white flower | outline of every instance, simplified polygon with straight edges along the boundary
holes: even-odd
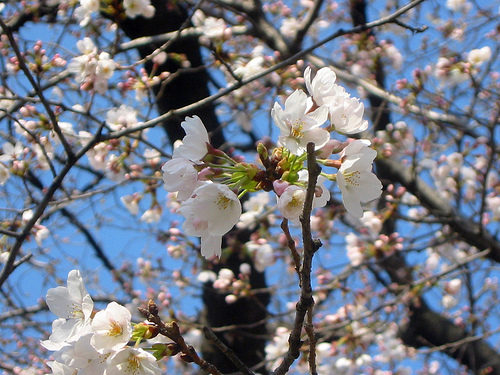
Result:
[[[184,137],[180,146],[174,149],[173,154],[173,158],[178,158],[180,157],[188,159],[194,162],[200,161],[207,153],[207,143],[210,143],[207,131],[201,119],[197,116],[187,117],[181,124],[187,135]]]
[[[335,84],[336,74],[329,68],[323,68],[318,71],[315,77],[311,81],[311,70],[309,66],[305,71],[304,75],[306,86],[309,92],[318,106],[324,106],[328,108],[330,121],[337,132],[348,134],[353,134],[361,132],[367,129],[368,125],[367,120],[363,120],[364,110],[364,104],[357,99],[350,96],[343,87]]]
[[[327,178],[321,175],[317,176],[317,181],[315,190],[315,194],[313,200],[313,208],[325,207],[330,198],[330,191],[323,185],[327,180]],[[308,182],[308,171],[304,169],[304,170],[299,171],[298,176],[300,181]]]
[[[77,41],[76,45],[79,51],[84,55],[94,54],[97,53],[97,48],[91,39],[87,37],[84,38],[84,39]]]
[[[20,157],[24,152],[24,147],[21,142],[16,142],[16,144],[14,145],[10,143],[4,143],[2,146],[3,153],[0,157],[0,161],[4,162],[15,161],[13,160],[18,160]]]
[[[320,127],[326,120],[328,115],[328,109],[324,107],[320,107],[310,113],[312,102],[307,100],[307,95],[301,90],[296,90],[285,100],[285,110],[276,102],[271,112],[273,118],[275,123],[279,128],[281,133],[279,139],[282,145],[289,149],[292,154],[301,155],[306,151],[306,147],[309,142],[315,143],[315,150],[319,149],[325,145],[331,137],[328,131]]]
[[[92,372],[91,374],[103,373],[105,368],[105,360],[104,356],[98,353],[90,343],[93,333],[89,332],[79,338],[75,341],[72,341],[53,354],[56,361],[64,364],[73,368],[85,369],[90,365],[89,369],[97,370],[95,365],[100,362],[101,364],[101,370]]]
[[[335,83],[336,79],[336,75],[334,71],[327,67],[322,68],[318,71],[313,79],[311,79],[311,68],[307,67],[304,73],[304,76],[306,87],[309,93],[313,98],[317,105],[319,106],[323,105],[330,100],[329,98],[336,96],[339,91],[339,86]]]
[[[152,18],[155,13],[155,8],[151,5],[150,0],[124,0],[123,3],[127,17],[134,18],[138,16],[142,16],[146,18]]]
[[[457,12],[462,11],[466,12],[470,9],[471,5],[470,3],[465,0],[447,0],[446,3],[446,7],[453,11]]]
[[[133,215],[137,215],[139,208],[138,204],[138,200],[141,199],[135,194],[131,195],[126,195],[121,197],[120,199],[121,201],[129,212]]]
[[[459,302],[452,296],[453,295],[447,294],[442,297],[442,304],[445,309],[450,309],[454,307]]]
[[[43,240],[49,237],[50,233],[49,229],[44,226],[40,226],[35,235],[35,241],[37,242],[38,246],[41,246]]]
[[[284,36],[286,38],[293,38],[296,36],[297,32],[301,27],[301,21],[295,18],[286,18],[282,21],[282,25],[280,27],[280,34]]]
[[[363,225],[364,226],[368,229],[370,237],[373,240],[377,239],[377,238],[380,233],[383,224],[381,219],[377,216],[375,214],[373,211],[366,211],[368,212],[364,212],[363,216],[360,220]]]
[[[162,210],[160,206],[156,205],[156,206],[152,208],[145,211],[141,217],[140,220],[149,224],[157,222],[159,222],[161,218],[162,212]]]
[[[357,236],[353,233],[348,233],[345,238],[346,242],[346,246],[347,256],[354,267],[358,266],[365,260],[365,256],[362,247],[360,246],[360,242]]]
[[[292,221],[297,220],[302,212],[306,196],[306,189],[300,186],[296,185],[289,185],[284,191],[278,199],[277,206],[279,210],[285,218]]]
[[[93,13],[98,12],[100,7],[100,0],[80,0],[80,6],[75,9],[75,16],[78,21],[79,19],[79,25],[83,27],[87,25],[89,22]]]
[[[106,369],[106,375],[122,375],[126,374],[135,375],[160,375],[161,371],[154,356],[140,348],[126,347],[111,355],[108,361],[108,365]]]
[[[90,319],[94,304],[90,296],[86,291],[81,274],[78,270],[73,270],[68,273],[67,287],[58,287],[49,289],[46,296],[46,302],[51,312],[61,319],[54,323],[52,335],[48,339],[54,343],[58,343],[80,335],[90,323]]]
[[[490,47],[486,46],[479,49],[475,49],[470,51],[467,57],[467,61],[472,65],[475,66],[479,66],[486,62],[490,60],[492,53]]]
[[[363,217],[363,211],[361,206],[361,202],[367,202],[379,197],[381,193],[382,185],[374,173],[371,172],[373,161],[377,155],[376,151],[366,146],[366,143],[360,140],[355,140],[348,145],[343,151],[341,155],[342,164],[337,175],[337,182],[342,194],[343,203],[347,211],[357,218]]]
[[[288,349],[288,340],[290,332],[287,328],[283,327],[278,327],[272,341],[269,341],[265,348],[266,356],[266,361],[268,364],[268,368],[276,368],[282,361],[284,355]]]
[[[107,52],[102,52],[97,56],[97,49],[91,39],[85,38],[77,42],[77,46],[82,55],[73,58],[67,66],[67,70],[75,75],[75,79],[77,82],[82,84],[81,88],[86,90],[93,89],[99,93],[104,94],[108,86],[108,80],[112,75],[116,65],[114,61]]]
[[[207,183],[195,189],[192,197],[181,204],[181,206],[178,210],[186,219],[182,227],[188,235],[201,237],[201,253],[204,257],[208,258],[215,254],[220,258],[222,236],[230,230],[238,221],[241,214],[241,204],[236,194],[225,185],[214,183]]]
[[[214,272],[210,270],[204,270],[200,272],[197,278],[197,281],[201,283],[206,283],[210,281],[213,283],[217,278],[217,274]]]
[[[63,364],[56,361],[49,361],[46,363],[52,370],[52,374],[55,375],[77,375],[78,373],[78,369],[75,369]]]
[[[274,264],[275,260],[274,252],[271,245],[267,242],[262,244],[253,242],[247,242],[246,245],[247,251],[251,254],[254,261],[254,266],[256,270],[260,272],[264,272],[265,268]]]
[[[244,202],[243,207],[245,211],[240,217],[237,227],[241,229],[245,228],[254,229],[256,224],[256,219],[262,214],[266,206],[269,202],[269,194],[266,192],[261,192],[251,196],[248,200]]]
[[[460,291],[461,287],[462,284],[461,279],[456,278],[451,280],[445,284],[445,291],[448,293],[452,295],[455,295]]]
[[[172,192],[178,192],[177,199],[183,201],[190,198],[196,188],[202,183],[198,181],[198,173],[193,164],[190,160],[183,158],[173,158],[165,163],[162,168],[164,185],[165,190]]]
[[[110,302],[105,310],[99,311],[92,320],[92,328],[95,332],[91,339],[92,346],[100,353],[106,353],[110,351],[117,350],[126,345],[130,339],[132,334],[131,319],[131,313],[124,307],[115,302]]]
[[[242,78],[242,79],[246,79],[259,73],[263,70],[263,65],[265,61],[264,56],[256,56],[249,61],[245,64],[241,62],[237,62],[237,66],[234,70],[234,74]]]
[[[122,104],[119,108],[115,108],[108,111],[106,115],[106,122],[109,126],[112,131],[117,131],[135,126],[138,122],[137,117],[137,111],[131,107]]]
[[[204,36],[211,39],[215,39],[222,38],[224,34],[227,27],[225,21],[220,18],[210,17],[206,17],[202,10],[197,9],[194,13],[192,19],[194,25],[202,28],[202,32]]]

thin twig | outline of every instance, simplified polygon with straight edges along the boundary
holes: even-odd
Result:
[[[210,328],[204,326],[203,331],[206,339],[210,342],[214,344],[227,358],[241,371],[243,375],[255,375],[238,357],[235,353],[220,340]]]

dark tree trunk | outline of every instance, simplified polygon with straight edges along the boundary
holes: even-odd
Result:
[[[243,298],[232,304],[225,303],[225,295],[216,291],[210,284],[204,286],[203,297],[205,308],[201,318],[203,323],[210,327],[219,327],[232,326],[232,328],[216,334],[247,365],[263,375],[267,374],[264,364],[267,328],[265,322],[269,300],[269,293],[260,293],[251,297]],[[160,114],[194,103],[209,96],[209,76],[203,66],[203,61],[198,40],[194,38],[172,43],[166,51],[186,55],[192,69],[181,73],[163,88],[155,87],[156,103]],[[121,22],[120,26],[128,37],[132,39],[139,37],[156,35],[178,30],[188,17],[188,12],[172,1],[158,0],[152,2],[156,9],[154,18],[146,20],[142,18],[130,19]],[[251,285],[253,289],[266,289],[265,275],[254,269],[252,260],[243,254],[241,244],[248,241],[248,235],[230,233],[226,236],[232,239],[224,243],[231,244],[230,255],[216,264],[207,264],[207,267],[217,272],[222,268],[230,268],[237,276],[241,263],[247,263],[252,266]],[[199,109],[189,115],[197,115],[201,118],[211,135],[211,142],[214,147],[221,147],[225,141],[213,104]],[[223,373],[237,372],[237,367],[211,343],[206,342],[203,347],[203,357],[218,368]],[[185,135],[180,125],[183,118],[175,118],[165,122],[163,125],[172,143]],[[175,59],[169,59],[157,69],[156,74],[163,72],[176,72],[181,68]],[[151,54],[159,45],[151,45],[139,48],[141,58]],[[145,67],[149,73],[153,69],[153,64],[148,62]]]

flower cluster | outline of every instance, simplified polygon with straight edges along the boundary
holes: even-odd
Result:
[[[155,13],[155,8],[151,5],[150,0],[123,0],[123,7],[125,16],[132,19],[141,16],[147,18],[152,18]],[[75,16],[78,21],[80,26],[87,26],[91,20],[93,15],[101,10],[104,11],[110,11],[105,7],[101,6],[101,0],[80,0],[80,5],[75,10]]]
[[[244,194],[263,190],[267,192],[273,191],[277,196],[277,207],[284,218],[295,222],[302,213],[307,192],[308,172],[305,163],[307,157],[306,148],[309,143],[313,143],[318,156],[317,161],[324,166],[338,168],[338,173],[332,174],[322,173],[317,180],[312,208],[323,207],[330,198],[330,192],[325,184],[328,180],[337,181],[346,210],[357,218],[364,216],[361,203],[373,200],[381,194],[382,185],[370,168],[378,152],[369,147],[370,142],[366,140],[353,140],[342,142],[331,138],[331,133],[354,134],[367,130],[368,122],[363,119],[364,105],[356,98],[351,97],[343,88],[335,83],[336,75],[330,68],[322,68],[312,80],[310,67],[305,72],[306,85],[311,97],[301,90],[296,90],[286,99],[284,108],[275,102],[271,114],[280,131],[278,147],[271,151],[262,143],[258,144],[257,149],[261,165],[242,162],[212,147],[206,130],[201,120],[197,117],[188,118],[181,124],[187,135],[174,150],[172,159],[163,166],[164,187],[168,192],[176,193],[181,207],[176,211],[185,217],[183,228],[186,234],[201,237],[201,254],[208,258],[214,255],[221,257],[221,237],[237,224],[239,228],[251,228],[268,203],[267,195],[250,201],[245,207],[248,212],[242,215],[242,209],[238,198]],[[340,160],[327,159],[333,153],[340,154]],[[330,126],[322,127],[329,120]]]
[[[97,48],[91,39],[87,37],[77,42],[77,47],[82,54],[72,59],[67,67],[68,71],[75,74],[75,80],[81,84],[81,90],[88,90],[92,89],[100,94],[104,94],[108,88],[108,80],[113,74],[115,67],[115,61],[110,57],[109,53],[105,52],[98,53]]]
[[[69,272],[66,287],[59,286],[48,290],[46,301],[50,311],[58,317],[52,324],[52,333],[48,340],[42,342],[43,347],[54,352],[53,356],[55,360],[47,363],[52,369],[54,374],[110,375],[119,374],[148,375],[160,375],[161,371],[154,356],[137,345],[133,347],[127,346],[129,341],[135,338],[135,333],[142,330],[137,328],[148,325],[136,325],[135,331],[131,327],[131,313],[124,307],[115,302],[109,303],[105,310],[94,313],[94,304],[84,285],[82,277],[79,271],[73,270]],[[143,333],[141,337],[148,338]]]

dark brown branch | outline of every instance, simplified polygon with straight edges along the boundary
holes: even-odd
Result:
[[[302,238],[304,253],[299,275],[301,283],[300,286],[300,298],[296,305],[296,312],[293,325],[288,342],[289,342],[289,348],[281,363],[272,373],[272,375],[282,375],[288,372],[289,368],[300,355],[300,349],[303,343],[301,337],[306,314],[312,314],[312,310],[314,303],[311,281],[312,261],[314,255],[321,245],[319,241],[313,239],[311,231],[310,219],[317,179],[322,170],[317,163],[314,151],[314,144],[310,142],[307,146],[308,184],[303,211],[300,218],[302,229]]]
[[[157,305],[150,299],[147,309],[139,308],[139,310],[146,318],[150,322],[156,325],[159,330],[159,333],[175,342],[179,346],[182,353],[181,358],[187,362],[192,362],[199,366],[203,370],[213,375],[221,375],[220,371],[215,366],[201,358],[197,353],[193,346],[187,344],[181,334],[178,324],[174,321],[170,323],[164,323],[161,319],[158,314],[159,313]]]
[[[240,360],[236,354],[217,337],[211,329],[206,326],[202,328],[206,339],[213,344],[233,363],[234,363],[237,368],[245,375],[254,375],[254,373]]]

